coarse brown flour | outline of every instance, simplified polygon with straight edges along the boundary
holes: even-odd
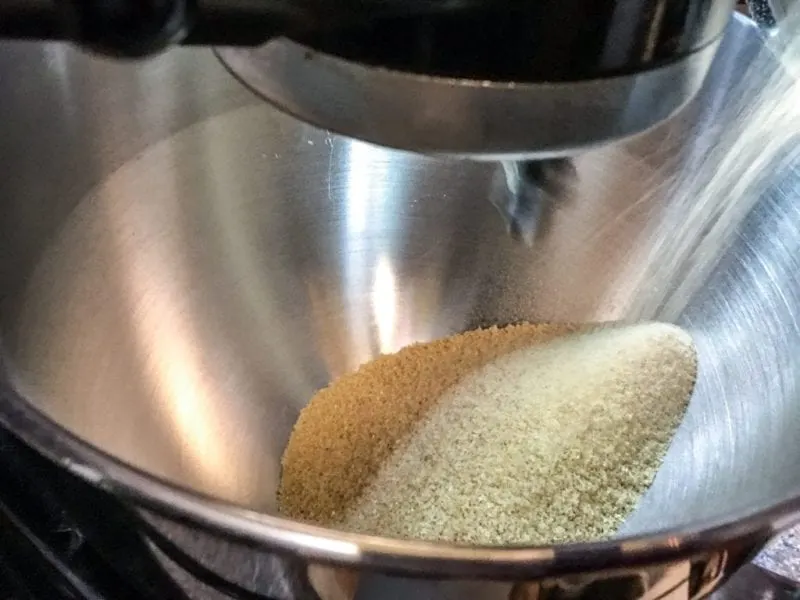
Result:
[[[288,516],[361,532],[400,537],[482,544],[532,544],[607,537],[613,534],[651,482],[690,398],[696,375],[696,358],[690,336],[677,327],[656,322],[622,326],[519,325],[473,331],[425,344],[415,345],[371,362],[319,392],[299,418],[283,458],[283,473],[279,498],[282,512]]]

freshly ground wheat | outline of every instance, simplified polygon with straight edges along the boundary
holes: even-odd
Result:
[[[690,336],[676,326],[654,323],[623,326],[584,326],[522,325],[474,331],[383,356],[320,392],[302,413],[284,455],[279,503],[285,515],[357,531],[400,537],[482,544],[534,544],[611,536],[651,482],[691,395],[696,374],[696,358]]]

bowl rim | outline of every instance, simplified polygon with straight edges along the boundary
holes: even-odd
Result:
[[[468,546],[447,543],[397,539],[344,532],[260,512],[190,490],[134,467],[82,440],[58,424],[26,400],[9,385],[7,376],[0,383],[0,420],[11,432],[45,456],[89,483],[139,507],[179,522],[187,522],[217,536],[299,556],[322,563],[428,577],[509,580],[557,576],[611,568],[623,569],[676,561],[734,546],[760,547],[778,531],[800,521],[800,491],[765,508],[725,515],[715,520],[705,520],[680,528],[603,541],[516,547]]]

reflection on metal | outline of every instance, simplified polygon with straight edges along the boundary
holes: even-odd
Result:
[[[396,344],[398,301],[397,283],[391,262],[386,256],[380,256],[377,260],[371,294],[372,310],[377,330],[377,337],[379,352],[385,354],[396,352],[406,344],[401,342]]]
[[[359,579],[359,575],[357,571],[350,569],[341,568],[318,565],[309,565],[308,572],[309,581],[321,600],[353,600],[358,586]]]
[[[215,393],[213,381],[208,381],[188,330],[181,322],[180,316],[166,306],[160,306],[160,298],[153,298],[147,328],[136,329],[138,351],[147,364],[145,368],[154,390],[162,398],[157,404],[163,411],[162,418],[173,425],[176,436],[187,458],[187,464],[196,469],[199,479],[210,482],[221,481],[223,486],[230,487],[236,482],[224,482],[227,475],[231,473],[227,466],[231,458],[226,456],[226,444],[214,431],[220,419],[213,413],[219,409],[214,402]]]
[[[524,584],[517,584],[510,595],[509,600],[663,600],[689,600],[702,597],[692,592],[690,578],[691,562],[681,562],[676,564],[656,568],[644,569],[634,573],[617,572],[599,573],[592,577],[579,576]]]
[[[535,243],[537,236],[546,234],[552,224],[553,214],[561,203],[567,200],[572,193],[577,172],[571,159],[547,159],[539,161],[505,161],[501,163],[503,184],[490,195],[490,201],[496,206],[512,238],[531,246]]]

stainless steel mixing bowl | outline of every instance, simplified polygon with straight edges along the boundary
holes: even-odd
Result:
[[[282,597],[353,597],[347,586],[358,584],[357,598],[487,598],[638,597],[647,589],[651,597],[697,597],[716,586],[779,529],[796,520],[800,506],[800,404],[796,358],[800,349],[800,210],[797,174],[776,169],[735,245],[679,320],[694,331],[701,358],[701,375],[691,407],[653,487],[624,528],[624,539],[591,544],[507,549],[472,548],[355,536],[284,520],[274,515],[279,458],[298,412],[320,386],[382,352],[483,324],[521,319],[582,321],[621,318],[631,290],[620,277],[647,256],[641,231],[670,205],[663,182],[714,143],[727,93],[762,43],[756,28],[738,18],[731,27],[700,98],[671,123],[635,140],[589,152],[575,160],[579,180],[571,198],[558,206],[532,248],[509,240],[490,200],[503,175],[494,165],[426,158],[356,143],[300,124],[258,102],[228,77],[209,52],[176,51],[144,64],[110,64],[59,45],[4,45],[0,54],[0,212],[0,320],[6,388],[0,404],[1,419],[20,436],[74,472],[139,508],[167,564],[172,541],[240,585]]]

